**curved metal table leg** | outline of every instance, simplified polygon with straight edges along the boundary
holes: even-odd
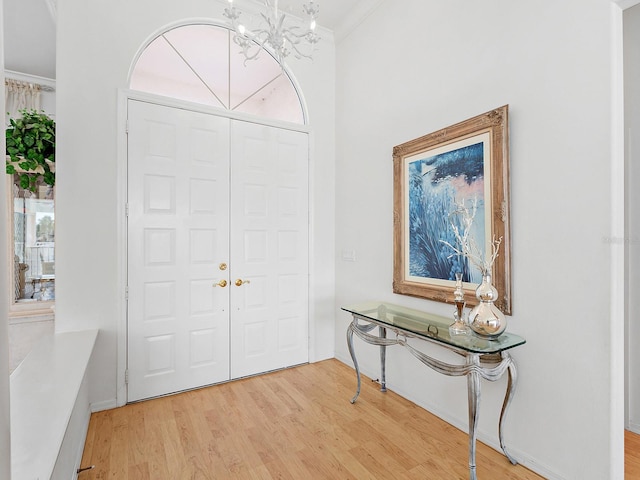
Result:
[[[380,392],[387,392],[386,385],[386,346],[381,344],[380,349],[381,371],[381,387]],[[381,339],[386,339],[386,328],[379,326],[379,335]]]
[[[467,374],[468,394],[469,422],[469,462],[470,480],[477,480],[476,467],[476,449],[477,429],[480,399],[480,375],[477,370],[473,369]],[[469,365],[473,365],[480,366],[479,358],[479,354],[470,354],[467,360]]]
[[[508,453],[503,437],[503,426],[505,417],[509,406],[514,394],[517,381],[517,372],[515,364],[508,353],[503,351],[501,354],[502,358],[509,361],[508,370],[508,376],[507,387],[499,421],[499,439],[501,448],[505,455],[513,465],[517,465],[518,462]]]
[[[358,363],[355,354],[353,343],[353,334],[355,326],[354,327],[355,318],[347,329],[347,341],[348,347],[354,366],[356,372],[357,380],[357,389],[355,394],[350,401],[351,404],[354,404],[358,397],[360,393],[361,387],[361,378]]]

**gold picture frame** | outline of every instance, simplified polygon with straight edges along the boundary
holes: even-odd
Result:
[[[478,204],[478,221],[475,233],[489,256],[493,239],[501,239],[500,250],[491,270],[492,282],[498,291],[499,298],[495,303],[504,314],[511,315],[511,256],[510,233],[508,104],[501,107],[394,147],[393,151],[394,173],[394,267],[393,292],[448,303],[453,303],[454,275],[453,270],[464,265],[466,278],[464,287],[467,305],[476,305],[475,289],[479,281],[478,272],[471,270],[444,242],[453,243],[451,223],[452,206],[471,199]]]

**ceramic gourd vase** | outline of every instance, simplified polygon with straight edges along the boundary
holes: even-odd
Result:
[[[506,320],[505,316],[494,304],[498,297],[498,293],[495,287],[491,283],[491,275],[485,274],[482,279],[482,283],[476,288],[476,297],[480,302],[473,308],[469,314],[469,324],[472,331],[482,338],[494,339],[500,336],[506,330]]]

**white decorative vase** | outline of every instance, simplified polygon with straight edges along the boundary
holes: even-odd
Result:
[[[506,330],[506,320],[505,316],[494,304],[498,297],[498,293],[495,287],[491,283],[491,278],[490,274],[485,274],[482,279],[482,283],[476,288],[476,297],[480,302],[471,311],[469,315],[469,324],[472,331],[482,338],[494,339],[500,336]]]

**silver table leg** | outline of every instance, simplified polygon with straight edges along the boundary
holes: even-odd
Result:
[[[476,449],[477,429],[480,399],[480,375],[477,369],[473,368],[467,373],[468,395],[469,421],[469,460],[470,480],[476,480]],[[469,354],[467,358],[467,364],[480,367],[479,354]]]
[[[356,358],[353,340],[353,335],[355,331],[359,336],[370,338],[369,342],[380,346],[381,372],[381,391],[386,393],[386,345],[398,343],[394,340],[387,340],[386,335],[386,328],[379,326],[379,336],[377,337],[366,334],[376,327],[374,324],[364,325],[359,324],[356,316],[347,329],[347,345],[356,371],[357,381],[357,388],[356,393],[351,400],[352,405],[357,399],[361,390],[361,377],[358,363]]]
[[[508,453],[503,437],[503,425],[507,410],[514,395],[517,381],[517,372],[515,364],[511,359],[510,354],[504,351],[500,353],[502,358],[509,361],[508,372],[507,387],[499,421],[499,438],[501,449],[510,462],[515,466],[518,462]]]
[[[384,345],[380,345],[381,374],[381,392],[387,392],[386,385],[386,345],[382,344]],[[379,335],[381,339],[386,339],[386,328],[379,326]]]
[[[354,404],[358,397],[360,393],[361,387],[361,379],[360,372],[354,349],[353,342],[353,337],[354,329],[356,328],[355,324],[357,320],[354,318],[353,322],[349,326],[347,330],[347,341],[348,347],[354,366],[356,372],[357,380],[357,389],[355,394],[350,401],[351,404]]]

